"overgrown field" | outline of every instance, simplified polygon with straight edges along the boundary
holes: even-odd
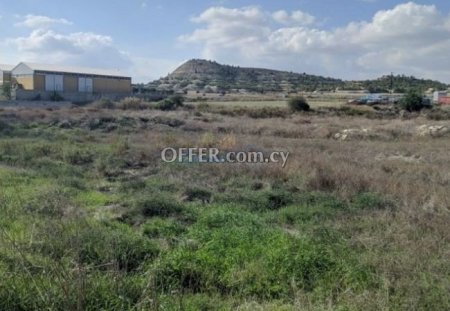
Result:
[[[438,113],[385,118],[349,110],[290,114],[280,108],[266,108],[262,110],[220,109],[201,104],[167,112],[134,106],[129,109],[106,109],[102,105],[62,109],[0,109],[0,310],[450,310],[450,164],[449,119],[440,118]],[[286,169],[277,164],[168,164],[162,162],[160,152],[165,147],[217,147],[224,150],[290,151],[290,157]]]

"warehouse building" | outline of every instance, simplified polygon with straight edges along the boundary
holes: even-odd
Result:
[[[0,85],[4,85],[3,84],[11,81],[11,72],[14,67],[13,65],[8,65],[0,64]]]
[[[57,92],[63,94],[91,94],[98,95],[119,94],[128,95],[132,93],[131,78],[123,75],[116,71],[98,69],[69,67],[62,66],[27,63],[22,62],[13,68],[11,72],[13,83],[20,89],[28,91],[41,92]]]

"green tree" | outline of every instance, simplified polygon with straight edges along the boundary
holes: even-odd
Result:
[[[401,108],[408,111],[412,112],[413,111],[419,111],[426,107],[423,97],[416,92],[412,91],[410,91],[402,99],[399,103]]]
[[[2,85],[2,92],[4,96],[8,99],[11,99],[11,84],[8,82],[7,82]]]
[[[288,107],[293,111],[309,111],[310,109],[310,107],[305,98],[301,96],[297,96],[299,97],[294,97],[289,99],[288,102]]]

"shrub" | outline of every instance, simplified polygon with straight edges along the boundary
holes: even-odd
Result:
[[[300,97],[295,97],[288,100],[288,106],[291,110],[295,112],[300,111],[308,111],[310,110],[310,106],[309,105],[304,97],[298,96]]]
[[[211,199],[212,194],[209,190],[201,188],[195,187],[197,188],[190,188],[186,189],[185,194],[187,202],[188,201],[197,201],[197,200],[202,202],[205,203],[209,202]]]
[[[185,228],[179,223],[173,219],[164,219],[156,217],[157,218],[153,218],[143,225],[143,234],[151,238],[174,238],[185,232]]]
[[[11,84],[7,82],[2,85],[2,92],[3,94],[8,100],[11,99]]]
[[[391,203],[387,200],[381,196],[375,193],[366,192],[356,195],[352,200],[352,206],[357,209],[383,209],[387,207],[391,206]]]
[[[116,107],[116,103],[111,100],[112,99],[102,97],[102,98],[96,101],[91,105],[95,107],[95,108],[106,109],[115,109]]]
[[[180,95],[174,95],[158,103],[156,107],[157,107],[157,109],[164,111],[176,110],[178,108],[183,106],[184,102],[184,97]]]
[[[63,101],[64,99],[59,93],[55,91],[55,92],[52,93],[50,97],[50,100],[53,101]]]
[[[118,105],[118,108],[125,110],[141,110],[146,108],[146,106],[141,99],[134,97],[128,97],[121,100]]]
[[[422,96],[415,92],[409,92],[407,95],[400,100],[399,104],[401,108],[410,112],[415,111],[419,111],[426,107],[428,107],[427,106]]]
[[[198,111],[199,112],[206,112],[210,111],[211,107],[210,105],[205,102],[200,102],[196,107],[196,108]]]
[[[152,117],[151,121],[157,124],[167,125],[167,126],[175,128],[179,127],[185,124],[185,122],[184,121],[179,119],[162,116],[157,116],[153,118]]]
[[[97,173],[102,176],[108,177],[110,178],[119,176],[127,165],[125,161],[122,159],[118,157],[111,154],[107,154],[106,156],[102,156],[96,159],[94,166]]]
[[[85,149],[87,148],[67,147],[63,152],[63,157],[64,161],[70,164],[75,165],[82,165],[92,163],[94,160],[94,155],[91,150]]]
[[[450,120],[450,111],[448,110],[443,109],[439,108],[433,108],[433,109],[429,111],[429,112],[426,116],[428,119],[438,121]],[[0,127],[0,132],[1,130],[1,125]]]
[[[51,187],[41,188],[39,193],[28,200],[24,207],[27,212],[34,215],[38,215],[48,217],[53,217],[55,218],[62,217],[66,211],[70,208],[70,202],[67,198],[67,193],[63,192],[59,188]]]
[[[145,198],[137,200],[134,205],[136,210],[140,212],[142,216],[148,217],[152,217],[157,216],[166,217],[182,212],[182,205],[173,198],[167,195],[156,195],[154,196]]]
[[[126,225],[117,224],[109,225],[90,225],[81,231],[79,237],[81,240],[80,260],[86,264],[101,265],[113,263],[117,263],[119,270],[132,271],[137,269],[149,259],[156,257],[159,252],[158,248],[150,241],[139,235]]]
[[[137,233],[130,227],[124,224],[109,222],[88,221],[83,219],[62,223],[57,223],[51,222],[36,230],[36,242],[30,246],[36,251],[55,260],[67,256],[74,256],[82,264],[90,266],[95,266],[100,270],[105,270],[115,268],[122,271],[135,271],[150,259],[155,258],[159,253],[159,249],[153,242]]]
[[[276,118],[284,118],[287,116],[288,112],[284,109],[279,108],[275,107],[265,107],[261,108],[249,109],[246,114],[251,118],[255,119]]]
[[[185,101],[184,97],[180,95],[175,95],[169,98],[169,99],[174,102],[177,107],[180,107],[184,105],[184,101]]]
[[[256,211],[277,210],[286,206],[294,202],[294,197],[290,192],[282,190],[277,190],[273,189],[271,190],[255,191],[251,191],[245,190],[243,191],[225,194],[217,194],[215,197],[215,201],[227,203],[231,203],[240,204],[248,208],[249,210]]]
[[[5,133],[12,128],[11,127],[8,123],[7,123],[1,120],[0,121],[0,133],[5,132]]]

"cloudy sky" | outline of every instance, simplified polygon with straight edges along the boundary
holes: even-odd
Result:
[[[450,83],[450,1],[444,0],[406,2],[391,0],[252,0],[188,0],[80,0],[74,1],[40,0],[0,0],[0,63],[14,64],[23,61],[117,69],[132,75],[135,82],[147,82],[165,75],[186,60],[193,58],[205,58],[228,64],[261,67],[324,75],[347,79],[371,78],[392,72],[436,79]]]

